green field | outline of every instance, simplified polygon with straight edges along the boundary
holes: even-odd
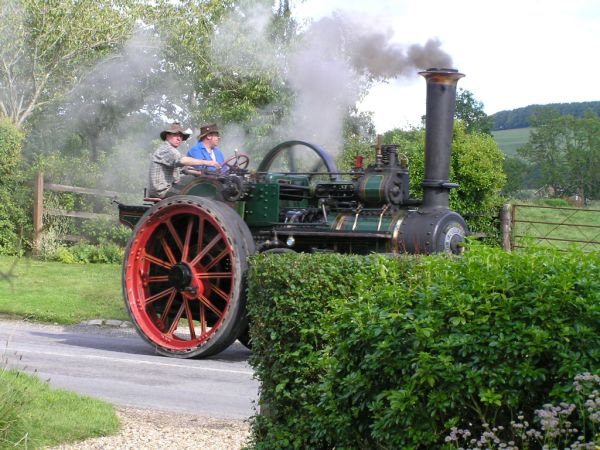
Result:
[[[587,252],[594,251],[600,251],[600,206],[597,202],[586,208],[573,208],[568,206],[556,208],[546,206],[542,204],[532,204],[519,202],[515,208],[515,221],[512,238],[516,247],[551,247],[562,250],[566,250],[575,247]]]
[[[527,143],[532,128],[521,128],[519,129],[513,129],[497,131],[493,131],[492,134],[498,145],[505,154],[511,156],[515,156],[517,149],[521,147]]]

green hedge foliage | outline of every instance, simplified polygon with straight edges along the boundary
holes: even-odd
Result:
[[[418,257],[348,256],[333,254],[255,255],[250,267],[248,308],[251,319],[252,365],[261,384],[260,412],[252,420],[252,447],[258,449],[299,448],[391,448],[414,449],[441,448],[453,427],[468,428],[476,436],[486,431],[485,425],[510,428],[510,421],[524,418],[533,424],[536,409],[553,400],[570,400],[575,394],[571,383],[575,375],[586,372],[600,374],[600,254],[537,252],[529,255],[476,246],[461,257],[437,256]]]
[[[0,118],[0,254],[20,254],[26,244],[25,239],[29,234],[32,228],[30,216],[30,209],[32,202],[31,190],[26,186],[25,178],[21,170],[21,155],[23,135],[11,122],[8,118]]]

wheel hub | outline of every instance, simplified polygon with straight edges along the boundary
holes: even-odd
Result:
[[[181,291],[189,287],[192,281],[193,277],[192,270],[186,263],[181,262],[174,265],[169,272],[168,279],[172,286]]]

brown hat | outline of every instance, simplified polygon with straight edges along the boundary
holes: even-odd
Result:
[[[212,123],[214,124],[204,125],[200,127],[200,131],[198,136],[198,140],[201,140],[206,136],[211,133],[215,133],[219,134],[219,130],[217,124]]]
[[[180,123],[178,122],[172,122],[174,123],[170,124],[169,128],[164,130],[160,132],[160,137],[164,142],[166,139],[166,135],[169,134],[178,134],[182,135],[182,139],[185,141],[186,140],[190,137],[190,133],[184,131]]]

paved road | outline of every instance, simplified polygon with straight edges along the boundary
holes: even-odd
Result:
[[[10,366],[37,373],[43,380],[49,380],[51,386],[70,390],[106,400],[117,405],[173,411],[220,418],[246,418],[254,414],[254,402],[257,398],[258,384],[247,361],[251,352],[237,342],[226,351],[211,358],[200,360],[182,360],[155,355],[153,349],[132,330],[83,326],[68,327],[34,324],[24,322],[0,320],[0,353]]]

